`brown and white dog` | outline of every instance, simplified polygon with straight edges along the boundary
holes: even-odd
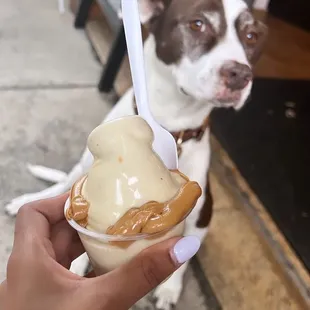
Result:
[[[251,91],[253,74],[252,65],[260,55],[266,32],[266,27],[254,19],[243,0],[139,0],[142,21],[148,28],[150,34],[145,43],[145,56],[150,103],[152,112],[159,123],[174,134],[182,149],[179,160],[180,170],[192,179],[198,181],[205,190],[187,221],[185,235],[195,235],[202,239],[206,236],[212,212],[212,198],[208,189],[207,179],[210,157],[209,131],[205,121],[213,108],[228,107],[239,109],[243,106]],[[27,194],[12,200],[5,210],[14,215],[22,205],[30,201],[46,198],[60,194],[68,190],[76,180],[88,171],[93,159],[87,148],[80,161],[68,175],[45,167],[31,166],[30,170],[34,175],[43,179],[56,182],[56,184],[38,193]],[[184,264],[171,278],[157,288],[154,294],[157,299],[157,308],[168,309],[178,301],[182,288],[182,279],[188,264]],[[136,113],[133,106],[133,92],[131,88],[120,100],[104,121]],[[85,255],[74,263],[71,269],[80,274],[83,273],[88,263]]]

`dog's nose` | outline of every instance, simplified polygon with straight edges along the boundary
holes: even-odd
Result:
[[[223,80],[226,87],[234,91],[235,90],[241,90],[246,87],[249,82],[253,79],[253,74],[251,68],[247,65],[239,63],[235,61],[231,61],[226,63],[225,63],[220,70],[220,75]]]

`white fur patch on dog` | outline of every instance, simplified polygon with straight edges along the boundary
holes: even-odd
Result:
[[[216,33],[218,33],[220,32],[221,22],[221,17],[219,13],[217,12],[204,12],[203,14],[208,20],[210,22]]]

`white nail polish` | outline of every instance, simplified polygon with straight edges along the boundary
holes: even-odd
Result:
[[[175,245],[172,252],[175,258],[179,264],[183,264],[184,263],[193,257],[198,251],[200,247],[201,243],[199,238],[195,236],[187,236],[178,241]]]

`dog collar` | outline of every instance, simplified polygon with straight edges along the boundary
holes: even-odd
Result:
[[[207,128],[209,128],[209,117],[207,117],[204,121],[202,125],[196,128],[192,129],[188,129],[176,132],[170,132],[171,134],[174,138],[177,144],[178,156],[180,156],[182,152],[182,144],[192,139],[195,139],[196,141],[200,141],[203,137],[205,133]],[[133,100],[133,106],[135,114],[138,115],[138,112],[137,107],[135,101],[135,97]]]

